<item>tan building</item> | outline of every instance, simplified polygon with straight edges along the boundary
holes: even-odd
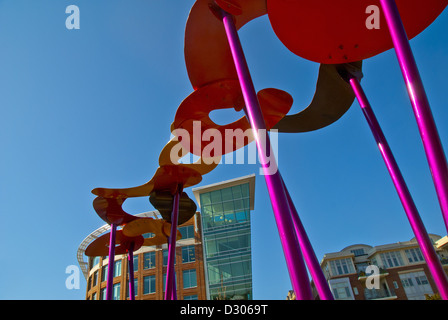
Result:
[[[200,213],[196,213],[190,220],[178,227],[182,235],[182,239],[176,242],[176,261],[175,265],[177,296],[177,300],[205,300],[206,296],[203,257],[201,223]],[[134,284],[136,300],[164,300],[168,252],[168,246],[165,244],[158,246],[142,247],[134,253]],[[107,271],[109,262],[107,257],[99,257],[89,258],[85,261],[84,250],[91,242],[109,230],[110,225],[105,225],[90,234],[81,244],[78,250],[78,260],[87,281],[86,300],[105,300]],[[124,300],[129,299],[128,264],[127,255],[115,255],[113,290],[113,300]],[[136,216],[159,218],[158,213],[154,211],[140,214]]]
[[[376,246],[357,244],[347,247],[338,252],[325,254],[321,262],[321,266],[336,300],[425,300],[427,295],[431,296],[438,292],[434,282],[415,238],[408,241]],[[434,234],[429,234],[446,273],[448,269],[448,236],[443,238]]]

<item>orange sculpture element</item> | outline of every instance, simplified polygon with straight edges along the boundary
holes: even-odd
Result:
[[[211,111],[221,109],[232,109],[239,111],[244,107],[244,103],[239,82],[236,80],[222,80],[204,86],[198,89],[188,96],[180,105],[175,116],[175,119],[171,127],[172,133],[176,136],[183,132],[178,129],[185,129],[187,134],[188,140],[186,142],[182,136],[181,143],[184,148],[194,154],[199,156],[218,157],[227,153],[232,152],[246,145],[254,140],[252,132],[248,132],[245,139],[234,139],[235,135],[242,134],[247,130],[251,130],[250,124],[245,116],[231,123],[224,125],[218,125],[211,120],[209,115]],[[276,123],[286,115],[292,106],[293,100],[289,94],[281,90],[269,88],[258,92],[258,98],[268,130],[273,127]],[[214,139],[204,138],[204,133],[211,129],[216,130],[217,136],[213,134]],[[215,148],[206,147],[211,145]],[[209,149],[207,153],[203,151]]]
[[[152,233],[155,235],[153,237],[144,239],[143,244],[144,246],[161,245],[166,243],[168,238],[171,234],[171,224],[165,221],[157,219],[147,218],[140,218],[132,221],[124,226],[122,230],[124,235],[130,237],[136,237],[143,234],[148,233]],[[178,230],[177,233],[176,240],[180,240],[182,238],[181,234]]]
[[[289,50],[299,56],[312,61],[329,64],[353,62],[369,58],[393,47],[388,27],[382,12],[379,0],[311,1],[267,0],[267,9],[270,22],[276,35]],[[395,0],[409,39],[413,38],[421,32],[435,20],[448,4],[448,0]],[[378,10],[379,17],[372,16]],[[374,17],[378,21],[371,21]]]
[[[123,234],[122,230],[117,230],[115,240],[115,254],[126,254],[131,247],[131,244],[133,244],[133,251],[138,250],[142,246],[144,242],[144,238],[140,235],[133,237],[128,237]],[[107,256],[109,253],[110,236],[110,232],[101,236],[88,245],[85,251],[86,256]]]
[[[93,206],[99,217],[109,224],[121,225],[129,222],[135,219],[136,217],[125,212],[122,208],[123,203],[127,199],[116,199],[110,198],[96,197],[93,202]]]

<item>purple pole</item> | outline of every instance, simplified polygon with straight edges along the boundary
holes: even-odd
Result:
[[[128,269],[129,279],[129,299],[131,300],[135,300],[135,296],[134,279],[134,266],[133,259],[134,243],[132,242],[128,251],[128,265],[129,271]]]
[[[106,288],[106,300],[112,300],[113,280],[114,266],[115,252],[115,248],[116,230],[117,226],[115,224],[111,224],[110,240],[109,247],[109,255],[108,270]]]
[[[310,284],[303,258],[294,228],[293,223],[283,185],[282,179],[278,170],[272,173],[268,165],[277,169],[276,159],[274,159],[269,137],[250,74],[236,28],[233,21],[233,16],[221,9],[222,19],[240,83],[245,103],[244,110],[249,121],[253,132],[267,186],[283,249],[292,285],[298,300],[312,300],[313,298]],[[267,155],[268,149],[272,156],[269,162]]]
[[[418,69],[408,40],[406,32],[402,23],[398,9],[394,0],[380,0],[389,29],[401,70],[405,81],[424,147],[443,216],[446,229],[448,230],[448,165],[430,107]]]
[[[443,300],[447,300],[448,296],[448,280],[440,261],[436,253],[413,200],[407,187],[403,177],[380,126],[365,94],[357,78],[351,77],[349,81],[358,100],[365,117],[370,127],[387,167],[404,208],[413,231],[438,289]]]
[[[179,198],[182,191],[182,188],[179,187],[174,196],[173,203],[173,207],[171,221],[171,233],[168,242],[168,254],[166,283],[165,300],[177,300],[176,288],[176,284],[174,280],[175,276],[175,271],[174,267],[175,259],[176,239],[179,209]]]
[[[335,300],[327,282],[314,251],[308,237],[288,190],[286,186],[283,181],[284,188],[287,198],[289,207],[291,211],[293,222],[300,246],[302,248],[305,261],[312,278],[315,284],[318,293],[321,300]]]

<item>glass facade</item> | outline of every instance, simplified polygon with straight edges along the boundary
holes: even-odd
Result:
[[[249,183],[225,188],[200,194],[203,232],[204,253],[208,280],[209,300],[221,299],[226,300],[233,299],[248,300],[252,299],[252,276],[251,253],[250,206]]]

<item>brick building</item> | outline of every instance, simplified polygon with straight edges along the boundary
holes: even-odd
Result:
[[[321,262],[321,266],[336,300],[425,300],[427,295],[433,295],[438,292],[434,282],[415,238],[408,241],[376,246],[357,244],[349,246],[338,252],[325,254]],[[446,273],[448,269],[448,238],[429,234]],[[373,274],[378,276],[373,278]]]
[[[178,300],[206,300],[206,295],[201,230],[200,213],[196,213],[190,220],[178,227],[183,239],[177,241],[176,248],[176,261],[175,265],[177,296]],[[168,246],[164,245],[144,247],[134,252],[134,276],[135,300],[164,300],[168,252]],[[83,270],[87,283],[86,300],[104,300],[105,296],[108,262],[108,257],[97,257],[89,258],[88,262],[84,262],[83,257],[85,247],[96,238],[108,230],[109,226],[105,225],[92,233],[83,241],[78,251],[78,260]],[[124,300],[129,299],[128,266],[127,255],[116,255],[114,268],[113,293],[113,300]],[[137,216],[159,218],[155,211],[140,214]]]

